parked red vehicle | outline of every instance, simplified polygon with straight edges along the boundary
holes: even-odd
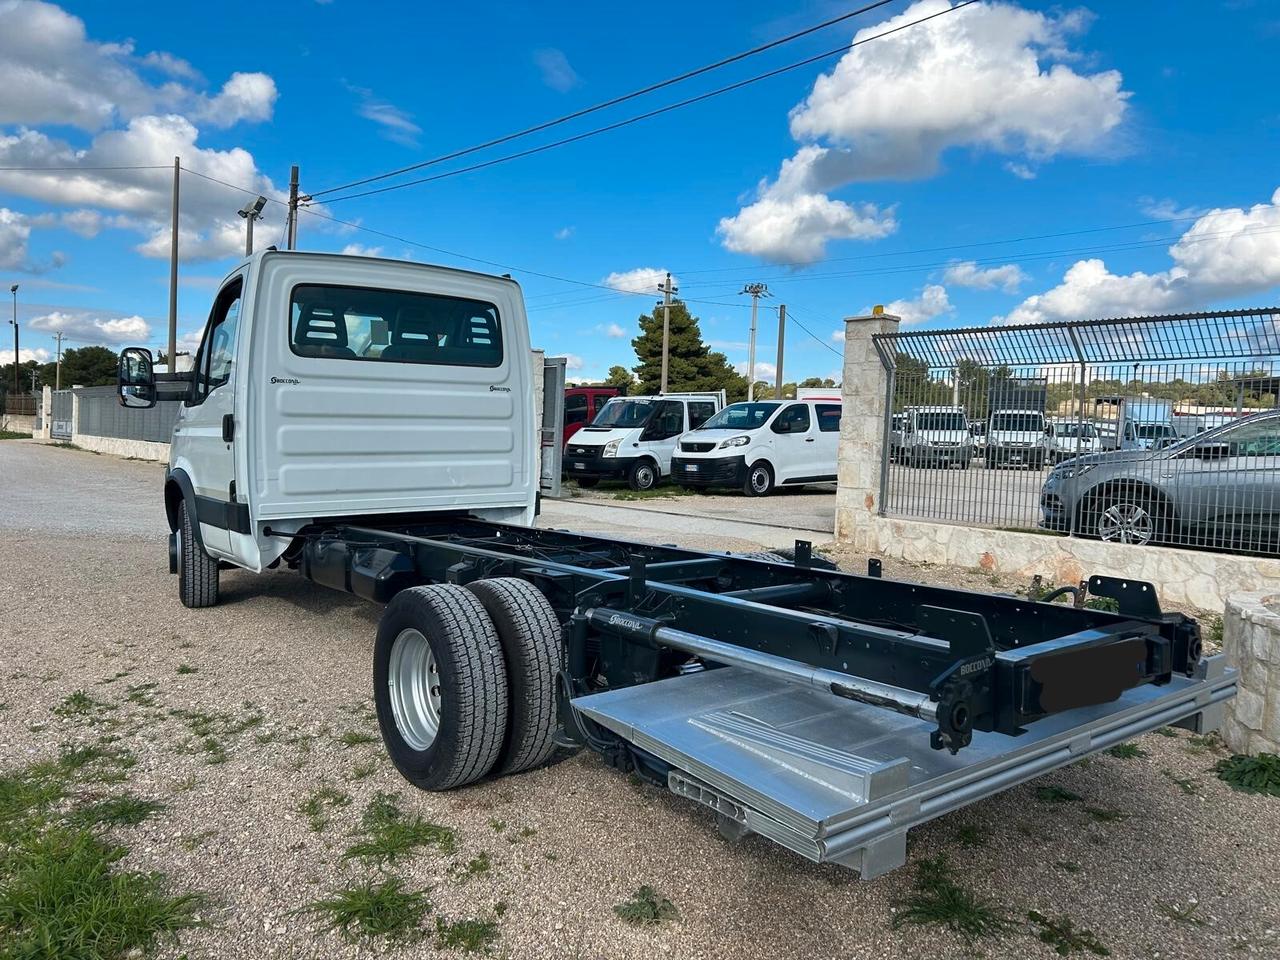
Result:
[[[580,428],[592,422],[600,410],[609,399],[620,395],[620,390],[614,387],[592,386],[576,386],[566,388],[565,393],[564,418],[562,443],[566,443]]]

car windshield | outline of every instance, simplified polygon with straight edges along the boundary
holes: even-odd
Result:
[[[1176,432],[1171,425],[1158,423],[1140,423],[1136,425],[1136,434],[1139,439],[1157,439],[1172,438],[1177,436]]]
[[[1040,414],[1032,413],[997,413],[992,416],[991,427],[992,431],[1021,432],[1043,432],[1043,419]]]
[[[1055,433],[1057,437],[1080,438],[1091,439],[1098,435],[1092,424],[1059,423],[1055,425]]]
[[[657,405],[652,399],[633,398],[624,400],[614,399],[605,404],[591,425],[595,427],[616,428],[632,428],[643,427],[651,417]]]
[[[735,403],[723,409],[702,424],[697,430],[719,429],[752,430],[760,428],[778,408],[781,404],[768,402],[756,403]]]
[[[966,422],[963,414],[958,412],[921,412],[916,415],[917,428],[921,430],[944,431],[962,431],[966,429]]]

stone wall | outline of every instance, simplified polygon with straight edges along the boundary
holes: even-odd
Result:
[[[1272,589],[1230,596],[1226,604],[1224,619],[1224,646],[1229,665],[1239,669],[1238,690],[1235,700],[1229,704],[1221,731],[1226,743],[1234,752],[1251,754],[1266,753],[1280,754],[1280,595],[1278,581],[1273,581]]]
[[[33,434],[35,427],[35,416],[0,414],[0,430],[29,434]]]

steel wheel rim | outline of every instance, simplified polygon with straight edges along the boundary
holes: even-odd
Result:
[[[636,475],[637,485],[642,489],[648,489],[653,485],[654,481],[653,472],[651,468],[646,466],[642,466],[637,469]]]
[[[1140,505],[1131,503],[1117,503],[1102,512],[1098,522],[1099,536],[1105,541],[1135,544],[1145,544],[1151,541],[1154,531],[1154,522],[1149,512]]]
[[[425,636],[418,629],[410,628],[401,631],[393,642],[389,659],[388,678],[388,690],[391,709],[397,731],[408,746],[417,751],[427,750],[434,742],[439,729],[441,709],[440,678],[435,656]]]
[[[768,488],[769,482],[768,473],[762,466],[753,470],[751,477],[752,489],[759,493],[765,492]]]

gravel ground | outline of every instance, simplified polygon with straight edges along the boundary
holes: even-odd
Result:
[[[223,603],[208,611],[182,609],[153,524],[154,507],[123,498],[159,495],[155,467],[12,441],[0,444],[0,471],[7,487],[38,474],[44,486],[0,508],[0,636],[4,637],[0,754],[6,767],[53,755],[59,746],[114,735],[139,757],[127,789],[168,804],[164,813],[115,835],[131,848],[128,866],[166,871],[176,888],[208,891],[207,928],[186,932],[166,957],[246,958],[431,956],[432,941],[401,948],[349,945],[296,909],[337,887],[377,872],[341,856],[367,802],[379,791],[396,793],[405,808],[458,832],[456,853],[424,852],[397,869],[413,888],[428,888],[437,916],[500,917],[495,955],[602,958],[953,957],[970,953],[962,940],[933,927],[892,928],[893,908],[910,892],[914,865],[927,856],[947,855],[962,884],[984,892],[1015,917],[1033,909],[1092,930],[1115,958],[1189,958],[1277,954],[1280,889],[1272,879],[1280,854],[1280,801],[1233,792],[1207,771],[1222,753],[1182,732],[1139,740],[1142,757],[1096,757],[912,831],[908,868],[866,884],[839,868],[814,866],[756,838],[728,845],[702,809],[619,775],[585,752],[539,771],[442,795],[417,793],[399,778],[376,741],[343,746],[343,734],[377,735],[367,680],[377,608],[310,584],[294,574],[224,574]],[[625,926],[611,910],[645,883],[674,902],[680,917],[656,927]],[[976,946],[986,958],[1053,958],[1058,954],[1023,931]],[[313,832],[298,805],[325,785],[352,795],[322,832]],[[101,705],[80,716],[59,716],[52,709],[80,689]],[[210,714],[224,761],[201,744],[189,715]],[[464,865],[484,852],[491,869],[466,879]],[[1049,802],[1045,786],[1073,792],[1081,801]],[[669,530],[650,530],[653,539],[685,541],[675,520]],[[699,547],[720,542],[704,532]]]

